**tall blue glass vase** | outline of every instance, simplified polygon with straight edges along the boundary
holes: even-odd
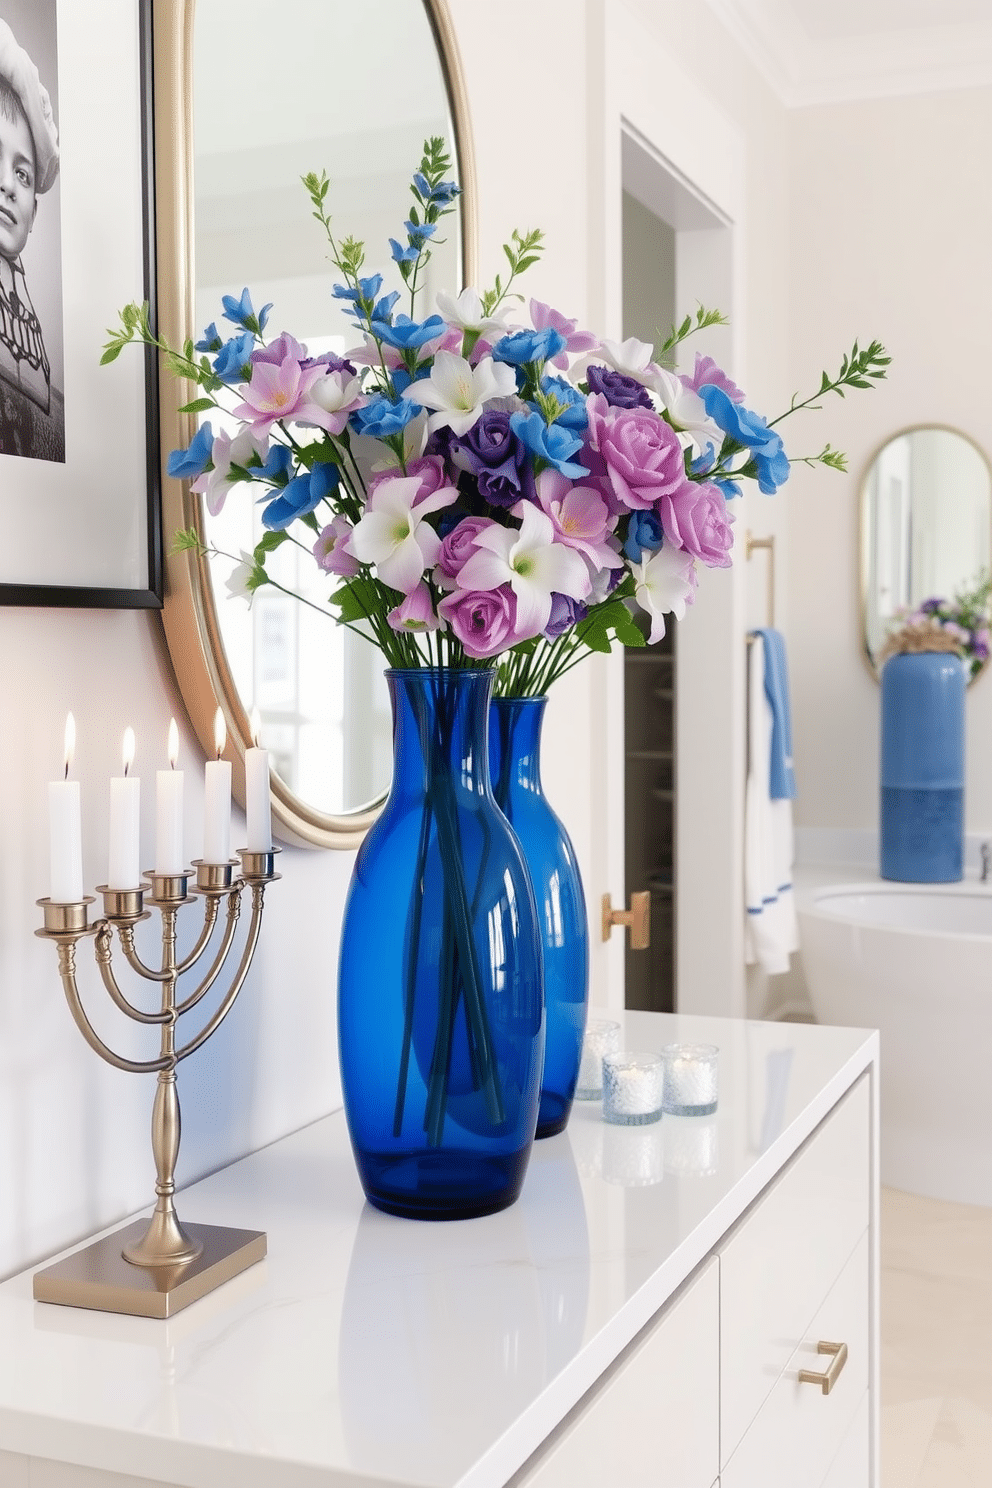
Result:
[[[540,767],[540,745],[546,698],[496,698],[490,710],[490,762],[496,799],[520,840],[529,867],[537,901],[542,938],[547,1031],[537,1135],[539,1139],[563,1131],[570,1113],[578,1074],[587,1005],[588,963],[588,926],[583,888],[574,850],[566,830],[544,796]]]
[[[963,877],[965,692],[968,672],[957,654],[935,652],[892,655],[885,663],[881,676],[882,712],[880,778],[880,871],[883,878],[899,881],[933,883],[958,881]]]
[[[393,710],[394,760],[391,795],[359,851],[345,909],[339,972],[339,1045],[345,1109],[356,1162],[368,1200],[380,1209],[415,1219],[461,1219],[489,1213],[510,1205],[520,1193],[536,1130],[545,1034],[540,939],[533,891],[521,847],[492,794],[488,765],[487,718],[494,674],[490,671],[419,669],[387,672]]]

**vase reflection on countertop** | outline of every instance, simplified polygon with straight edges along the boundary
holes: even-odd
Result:
[[[581,1189],[569,1145],[544,1142],[535,1154],[518,1204],[486,1218],[437,1226],[410,1226],[365,1205],[357,1228],[344,1292],[338,1365],[342,1426],[352,1457],[383,1478],[407,1481],[457,1481],[478,1455],[480,1443],[494,1441],[577,1353],[584,1336],[589,1287],[589,1238]],[[466,1245],[465,1224],[471,1224],[471,1251]]]

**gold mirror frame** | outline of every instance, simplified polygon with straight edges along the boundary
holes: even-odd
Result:
[[[235,799],[244,807],[244,753],[251,746],[250,723],[227,663],[206,560],[191,552],[172,552],[172,533],[191,527],[202,533],[201,498],[166,473],[167,451],[189,444],[195,432],[195,416],[178,414],[177,407],[196,395],[191,386],[163,377],[160,381],[160,449],[165,562],[163,628],[179,690],[193,728],[208,759],[214,756],[214,716],[219,705],[225,717]],[[174,346],[194,334],[192,75],[195,0],[153,0],[156,229],[158,263],[157,312],[159,332]],[[453,25],[445,0],[422,0],[435,38],[455,135],[454,150],[461,196],[462,278],[469,285],[476,277],[476,187],[468,101]],[[355,849],[381,809],[384,796],[362,810],[340,815],[324,814],[300,799],[275,775],[271,787],[273,817],[279,838],[299,847]]]
[[[882,452],[897,439],[921,431],[935,430],[955,435],[971,446],[980,457],[989,475],[990,496],[992,496],[992,463],[977,441],[961,430],[950,425],[937,423],[911,425],[896,430],[885,438],[873,451],[864,466],[858,487],[859,553],[859,614],[862,658],[873,680],[881,683],[881,670],[871,652],[868,637],[868,614],[870,567],[870,543],[868,502],[866,489],[869,475]],[[991,658],[986,660],[976,674],[968,677],[967,686],[973,685],[989,668]],[[992,512],[990,512],[990,554],[992,554]]]

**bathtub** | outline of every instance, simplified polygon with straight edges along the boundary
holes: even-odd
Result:
[[[927,886],[877,882],[822,887],[798,906],[803,960],[814,1013],[820,1023],[879,1028],[881,1037],[881,1182],[930,1197],[992,1206],[992,890],[973,884]]]

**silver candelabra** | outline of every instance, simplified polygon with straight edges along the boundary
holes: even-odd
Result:
[[[123,891],[100,886],[104,916],[90,925],[87,914],[93,895],[71,904],[41,898],[45,926],[35,933],[57,944],[62,985],[72,1016],[88,1044],[114,1068],[134,1073],[158,1073],[151,1129],[156,1178],[156,1204],[150,1223],[139,1220],[34,1275],[34,1295],[37,1300],[157,1317],[169,1316],[264,1257],[267,1240],[263,1232],[181,1223],[175,1208],[175,1173],[181,1130],[177,1066],[211,1037],[233,1006],[248,973],[260,933],[265,886],[276,878],[273,848],[263,852],[239,849],[238,860],[218,864],[194,861],[192,870],[178,874],[145,873],[149,885]],[[159,1026],[160,1050],[156,1057],[138,1061],[118,1054],[96,1033],[83,1006],[76,979],[76,946],[86,936],[93,936],[95,956],[107,993],[121,1012],[139,1024]],[[214,987],[230,956],[246,889],[251,895],[251,918],[240,961],[216,1010],[187,1041],[178,1040],[179,1020],[192,1011]],[[141,979],[160,984],[160,1009],[149,1013],[132,1005],[119,986],[113,963],[115,936],[126,963]],[[135,925],[151,916],[146,903],[161,913],[162,964],[157,970],[144,964],[135,946]],[[177,922],[179,910],[199,899],[204,903],[203,927],[194,946],[181,960],[177,959]],[[197,987],[179,1000],[179,980],[197,965],[210,946],[226,899],[226,917],[212,960]],[[187,886],[195,869],[195,887]]]

